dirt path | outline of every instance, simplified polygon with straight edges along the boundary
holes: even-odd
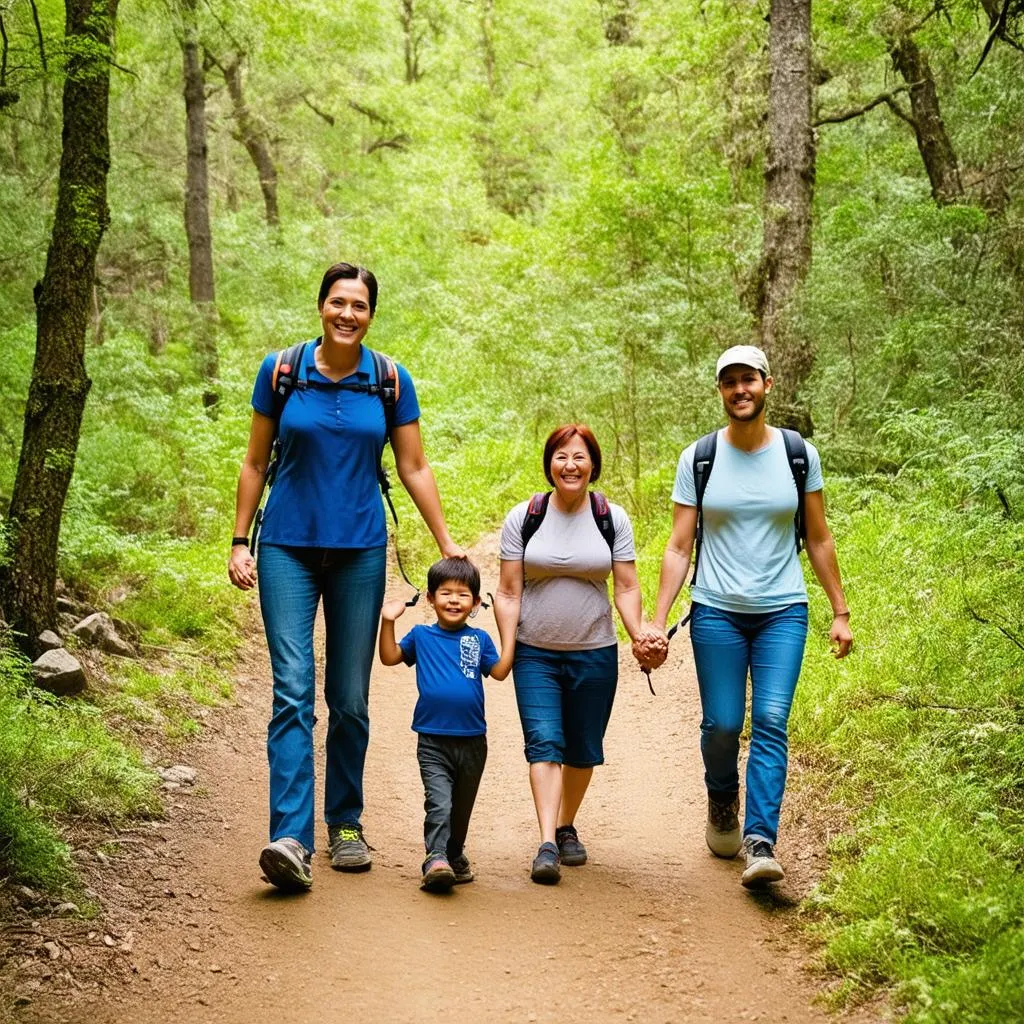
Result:
[[[777,900],[752,897],[737,884],[741,865],[711,858],[703,843],[704,801],[696,739],[698,710],[689,653],[679,644],[656,677],[654,698],[623,647],[619,691],[606,743],[607,765],[598,771],[578,824],[592,856],[584,868],[563,869],[563,883],[551,889],[530,883],[527,868],[538,841],[511,681],[487,684],[490,755],[467,846],[478,880],[441,897],[418,891],[423,798],[409,723],[416,692],[412,670],[376,668],[371,691],[372,734],[366,773],[365,833],[376,849],[373,871],[359,876],[332,872],[322,847],[314,859],[314,890],[303,897],[281,897],[260,881],[256,862],[266,829],[265,729],[270,677],[263,653],[255,649],[238,682],[238,708],[225,713],[191,756],[200,776],[194,795],[176,794],[170,817],[121,849],[126,899],[83,948],[66,943],[40,996],[16,1012],[16,1021],[117,1022],[306,1022],[355,1019],[373,1024],[423,1024],[450,1020],[555,1024],[582,1022],[827,1021],[828,1015],[812,1003],[816,990]],[[399,633],[427,615],[416,607],[399,623]],[[54,1003],[64,973],[74,981]],[[85,971],[90,956],[102,969]],[[493,626],[490,612],[477,621]]]

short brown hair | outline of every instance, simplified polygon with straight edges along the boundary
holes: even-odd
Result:
[[[360,280],[367,289],[371,317],[375,312],[377,300],[378,286],[376,279],[372,272],[364,267],[342,262],[330,266],[323,276],[318,295],[318,309],[322,309],[327,296],[334,283],[340,279],[353,279]]]
[[[589,452],[593,465],[590,482],[595,482],[599,479],[601,468],[601,449],[592,431],[586,424],[576,423],[571,423],[556,427],[545,441],[543,460],[544,474],[549,483],[554,487],[554,482],[551,472],[551,463],[555,452],[562,447],[574,436],[579,436]]]

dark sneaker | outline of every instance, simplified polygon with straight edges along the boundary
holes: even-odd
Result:
[[[723,858],[732,858],[741,850],[742,840],[739,819],[739,800],[737,796],[726,802],[720,802],[709,795],[706,831],[706,841],[709,848],[715,856]]]
[[[269,883],[285,892],[296,892],[309,890],[312,885],[311,858],[310,852],[297,840],[287,837],[271,842],[262,851],[259,860],[259,864],[264,876]]]
[[[364,838],[361,826],[344,823],[328,827],[331,862],[332,869],[348,872],[360,872],[370,870],[372,863],[369,848]]]
[[[587,852],[585,847],[579,839],[577,831],[573,825],[566,825],[556,828],[556,842],[561,864],[568,866],[579,866],[587,863]]]
[[[785,877],[783,869],[775,858],[773,844],[759,837],[749,836],[743,840],[743,850],[746,862],[746,866],[741,877],[741,884],[751,889],[764,884],[781,881]]]
[[[542,884],[557,884],[560,880],[559,852],[555,843],[545,842],[539,847],[538,852],[532,863],[531,878],[534,882]]]
[[[456,873],[444,857],[434,857],[424,864],[421,882],[421,889],[430,892],[448,892],[457,881]]]
[[[472,882],[475,878],[469,859],[463,854],[458,857],[453,859],[450,863],[455,876],[455,884],[464,884]]]

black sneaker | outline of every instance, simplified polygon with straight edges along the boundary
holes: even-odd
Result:
[[[749,836],[743,839],[743,850],[746,862],[746,866],[741,877],[741,884],[748,888],[755,888],[764,884],[781,881],[785,877],[782,867],[775,858],[773,844],[757,836]]]
[[[465,884],[474,881],[474,874],[469,859],[463,854],[458,857],[451,860],[450,864],[455,876],[455,884]]]
[[[542,884],[557,884],[560,880],[559,852],[556,843],[546,842],[539,847],[538,852],[532,863],[531,874],[531,881]]]
[[[723,858],[732,858],[741,850],[742,840],[739,819],[739,800],[737,795],[727,802],[720,802],[709,795],[706,831],[706,843],[715,856]]]
[[[587,862],[588,857],[586,848],[579,839],[577,831],[573,825],[564,825],[556,828],[556,842],[561,864],[568,866],[580,866]]]
[[[370,849],[363,836],[362,825],[341,824],[328,826],[331,862],[332,869],[347,872],[361,872],[369,870],[372,864]]]
[[[295,838],[286,837],[269,843],[262,851],[258,862],[266,881],[285,892],[308,891],[312,885],[311,858],[310,852]]]

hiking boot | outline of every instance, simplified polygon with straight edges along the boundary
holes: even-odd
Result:
[[[360,872],[370,870],[372,862],[368,845],[363,836],[362,826],[343,823],[328,827],[331,862],[332,869],[347,872]]]
[[[290,892],[308,891],[312,885],[311,858],[310,852],[295,838],[285,837],[270,843],[260,852],[259,865],[267,881],[283,891]]]
[[[577,831],[573,825],[564,825],[556,828],[556,842],[561,864],[568,866],[579,866],[587,863],[587,850],[578,837]]]
[[[538,852],[532,863],[531,874],[531,881],[542,884],[557,884],[560,880],[560,872],[558,846],[554,843],[546,842],[539,847]]]
[[[743,839],[743,850],[746,862],[746,866],[741,877],[741,885],[750,888],[755,888],[763,884],[780,881],[785,877],[783,869],[775,858],[773,844],[766,840],[755,836],[749,836]]]
[[[421,889],[430,892],[448,892],[457,881],[456,873],[444,857],[439,856],[430,859],[424,864],[421,882]]]
[[[723,858],[733,858],[740,851],[742,844],[741,832],[738,815],[739,809],[738,795],[725,802],[719,801],[709,795],[706,831],[705,835],[707,846],[715,856]]]
[[[455,884],[464,884],[472,882],[475,878],[469,859],[463,854],[458,857],[453,859],[450,863],[455,876]]]

